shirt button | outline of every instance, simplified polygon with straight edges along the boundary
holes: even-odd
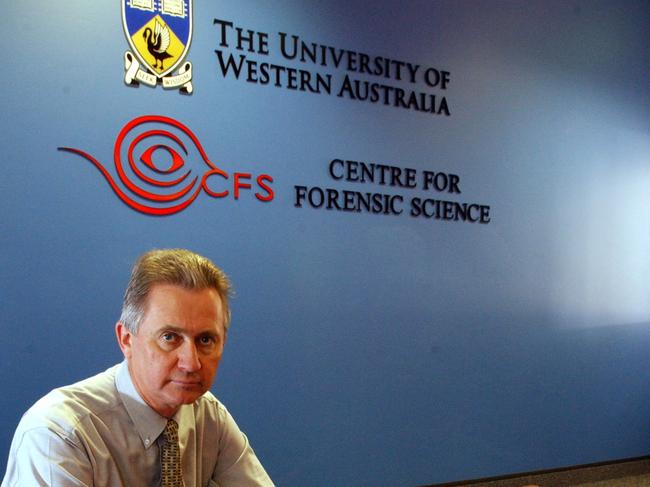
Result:
[[[149,446],[150,442],[150,440],[151,439],[147,438],[145,440],[145,445],[148,446]]]

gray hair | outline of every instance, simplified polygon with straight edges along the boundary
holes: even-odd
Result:
[[[125,292],[120,320],[130,333],[137,334],[139,326],[143,318],[147,299],[152,286],[156,284],[171,284],[194,290],[212,288],[217,291],[222,301],[224,313],[224,328],[226,332],[230,324],[230,311],[228,300],[231,293],[231,287],[230,282],[226,274],[207,258],[185,249],[156,249],[143,254],[134,264],[129,282]]]

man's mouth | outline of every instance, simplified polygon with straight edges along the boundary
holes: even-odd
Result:
[[[171,382],[179,386],[184,387],[199,387],[201,386],[201,382],[199,381],[185,380],[171,380]]]

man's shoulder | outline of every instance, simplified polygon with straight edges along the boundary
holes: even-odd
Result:
[[[206,391],[203,395],[198,398],[194,404],[197,408],[201,409],[216,410],[224,408],[223,404],[213,395],[211,391]]]
[[[100,415],[117,407],[120,400],[115,387],[115,375],[119,364],[101,373],[73,384],[57,388],[51,391],[34,403],[23,416],[20,427],[26,429],[44,427],[55,430],[70,430],[75,428],[79,422],[91,415]]]
[[[207,420],[221,423],[228,414],[226,407],[209,391],[208,391],[198,398],[193,405],[197,418],[201,417],[205,420]]]

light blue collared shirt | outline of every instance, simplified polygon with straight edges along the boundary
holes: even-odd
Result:
[[[148,406],[138,393],[131,378],[125,361],[102,373],[75,384],[53,390],[33,405],[21,419],[12,441],[6,475],[0,487],[48,486],[53,487],[129,486],[156,487],[160,485],[160,452],[158,441],[167,421]],[[241,487],[274,485],[226,408],[209,391],[192,404],[182,406],[173,418],[178,422],[182,467],[185,487]]]

